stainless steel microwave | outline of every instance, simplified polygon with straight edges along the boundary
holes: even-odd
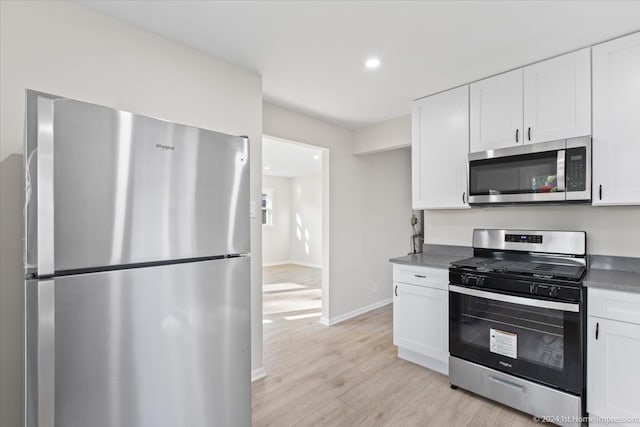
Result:
[[[586,202],[591,201],[591,136],[583,137],[490,150],[468,154],[468,200],[471,205],[488,205],[492,204]]]

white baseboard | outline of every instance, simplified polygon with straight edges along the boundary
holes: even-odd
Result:
[[[309,267],[318,268],[322,268],[322,265],[314,264],[291,260],[288,260],[284,261],[280,261],[267,263],[263,263],[261,267],[269,267],[282,265],[291,264]]]
[[[321,317],[319,321],[320,324],[326,326],[330,326],[330,324],[329,319],[325,317]]]
[[[344,314],[329,319],[321,318],[319,322],[320,323],[326,326],[332,326],[339,323],[368,312],[392,303],[392,298],[388,298],[369,305],[365,306]]]
[[[398,347],[398,357],[402,359],[406,360],[424,367],[441,373],[448,376],[449,374],[449,369],[448,358],[444,361],[436,359],[431,357],[425,356],[420,354],[404,348]]]
[[[262,264],[262,267],[266,267],[277,266],[282,265],[291,264],[294,262],[290,260],[284,260],[286,261],[281,261],[265,263]]]
[[[307,262],[292,260],[290,263],[302,266],[317,268],[321,269],[323,265],[319,264],[307,263]]]
[[[252,370],[251,377],[251,382],[254,382],[261,379],[266,377],[267,375],[265,370],[264,367],[262,367]]]

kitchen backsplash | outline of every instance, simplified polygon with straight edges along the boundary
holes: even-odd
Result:
[[[587,231],[587,251],[591,254],[607,255],[627,257],[640,257],[640,206],[608,207],[577,206],[509,206],[478,208],[459,210],[424,210],[425,230],[425,244],[471,246],[472,230],[476,228],[495,228],[565,230]]]

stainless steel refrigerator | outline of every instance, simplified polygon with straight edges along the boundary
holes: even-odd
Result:
[[[26,91],[25,190],[25,249],[25,383],[26,426],[31,427],[178,427],[249,426],[251,422],[250,383],[249,164],[248,139],[177,124],[49,94]]]

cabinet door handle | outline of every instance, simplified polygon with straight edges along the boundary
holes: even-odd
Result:
[[[531,138],[531,127],[528,127],[528,139],[530,142]]]
[[[519,129],[516,129],[515,140],[517,142],[519,142]]]
[[[599,200],[602,200],[602,185],[599,185]]]
[[[598,340],[599,334],[599,322],[596,323],[595,339]]]
[[[420,278],[426,278],[426,275],[424,275],[414,274],[415,277]]]
[[[396,297],[398,296],[397,291],[398,286],[396,284],[395,288],[394,293]]]
[[[466,192],[463,192],[462,195],[462,203],[465,204]]]

